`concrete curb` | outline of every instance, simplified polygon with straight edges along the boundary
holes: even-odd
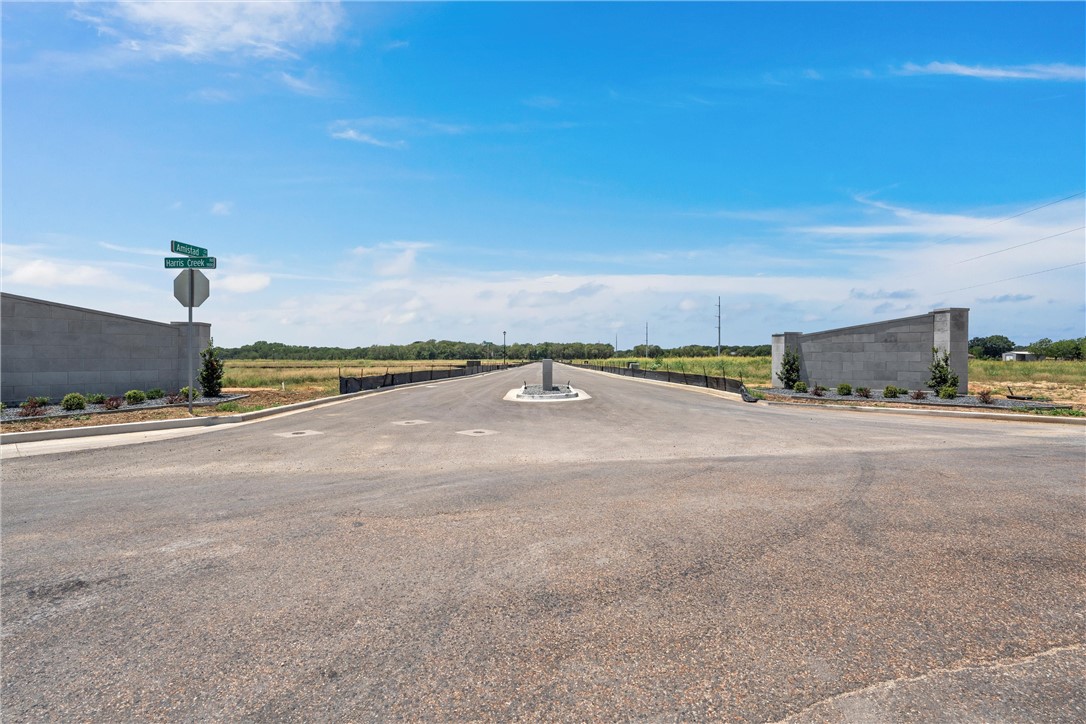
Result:
[[[289,414],[309,408],[342,403],[361,396],[378,394],[406,388],[480,377],[489,373],[438,380],[428,380],[322,398],[235,415],[212,416],[93,426],[6,433],[0,434],[0,445],[32,442],[172,429],[195,428],[244,423],[279,415]]]
[[[888,413],[895,414],[945,417],[971,419],[985,419],[1020,422],[1037,422],[1051,424],[1064,424],[1086,426],[1086,418],[1066,417],[990,412],[975,412],[955,410],[887,408],[830,404],[810,404],[780,401],[762,400],[769,406],[795,407],[800,408],[835,409],[853,412]]]

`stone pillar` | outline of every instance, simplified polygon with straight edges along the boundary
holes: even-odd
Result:
[[[551,359],[542,359],[542,385],[544,391],[550,391],[553,387],[553,363]]]
[[[771,374],[770,387],[782,387],[778,374],[780,370],[785,350],[794,350],[799,352],[799,339],[802,333],[796,332],[787,332],[772,335],[772,344],[771,349],[772,353]],[[801,363],[801,371],[803,366]]]
[[[959,377],[958,393],[966,395],[968,388],[968,308],[947,308],[933,310],[934,347],[941,353],[947,350],[950,354],[950,367]]]

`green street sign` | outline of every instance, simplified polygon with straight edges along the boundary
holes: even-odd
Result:
[[[208,257],[209,253],[207,249],[183,243],[175,240],[171,240],[171,252],[178,253],[193,257]]]
[[[168,257],[164,259],[166,269],[216,269],[217,263],[217,259],[214,257],[201,256],[203,257],[184,257],[180,258],[172,257]]]

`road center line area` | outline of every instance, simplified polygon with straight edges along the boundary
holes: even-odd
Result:
[[[1086,707],[1081,667],[1086,636],[1086,543],[1083,538],[1086,437],[1079,426],[867,414],[752,404],[563,367],[560,376],[592,397],[576,404],[519,404],[501,399],[527,374],[521,369],[354,399],[334,407],[130,444],[4,459],[2,470],[2,700],[4,721],[274,720],[607,721],[631,719],[753,721],[1077,721]]]

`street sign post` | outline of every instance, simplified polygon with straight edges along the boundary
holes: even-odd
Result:
[[[217,265],[216,257],[209,257],[207,249],[171,240],[171,252],[188,255],[184,257],[168,257],[164,260],[166,269],[184,269],[174,280],[174,296],[184,306],[188,308],[187,354],[188,360],[188,413],[192,415],[194,378],[193,369],[193,308],[202,304],[209,297],[209,281],[198,269],[215,269]]]
[[[171,252],[194,257],[205,257],[209,256],[208,250],[204,248],[183,243],[175,240],[171,240]]]
[[[166,269],[217,269],[217,260],[215,257],[203,256],[197,257],[166,257],[164,260]]]

